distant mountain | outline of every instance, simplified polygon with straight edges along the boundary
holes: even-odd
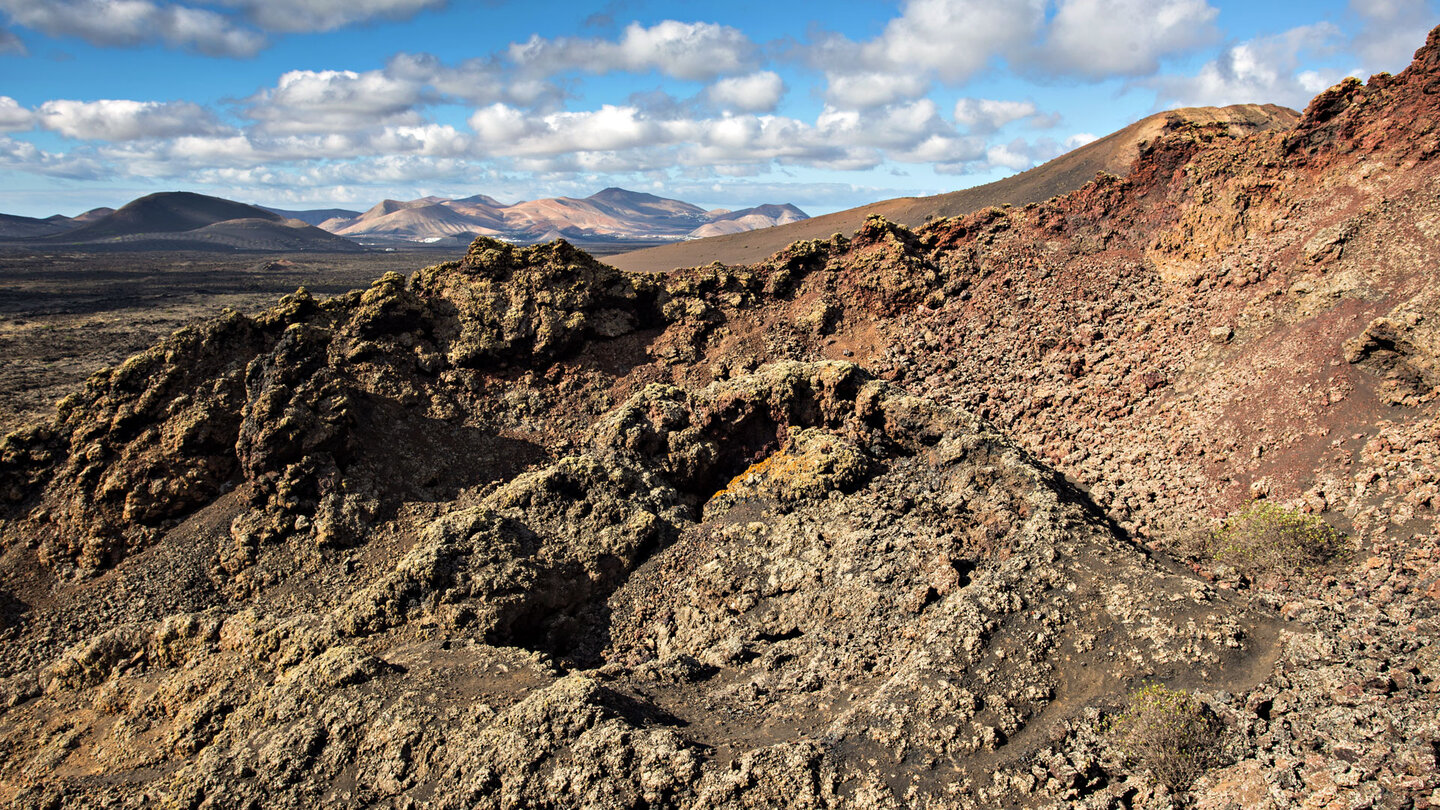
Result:
[[[65,217],[53,217],[42,219],[20,216],[0,214],[0,238],[9,239],[28,239],[53,235],[74,227],[73,222]]]
[[[810,218],[806,214],[794,205],[765,205],[719,214],[714,217],[711,222],[692,231],[688,236],[692,239],[738,233],[790,224]]]
[[[317,228],[307,223],[250,205],[188,192],[164,192],[141,197],[117,210],[102,213],[98,210],[68,221],[61,231],[24,237],[43,244],[95,248],[115,248],[137,250],[192,249],[269,250],[348,252],[364,249],[355,243]]]
[[[73,230],[82,225],[87,224],[114,213],[115,209],[104,207],[92,209],[74,217],[69,217],[57,214],[43,219],[12,215],[0,214],[0,239],[27,240],[52,236]]]
[[[311,225],[317,226],[330,219],[357,217],[360,212],[346,209],[335,208],[325,209],[297,210],[287,210],[274,208],[266,206],[256,206],[262,209],[289,219],[296,219]]]
[[[333,233],[366,242],[380,243],[415,242],[442,245],[467,242],[479,234],[527,244],[562,238],[589,248],[608,244],[665,243],[717,233],[729,233],[803,220],[807,215],[794,205],[767,205],[735,211],[708,211],[687,202],[611,187],[585,198],[562,197],[519,202],[509,206],[489,196],[479,195],[453,200],[430,196],[410,201],[385,200],[361,214],[322,221],[318,226]]]
[[[449,201],[436,202],[428,198],[409,202],[385,200],[363,213],[349,219],[334,219],[321,223],[321,227],[337,235],[374,239],[388,239],[417,242],[436,241],[440,238],[482,232],[498,232],[505,227],[498,217],[489,214],[490,207],[483,203],[453,203]]]
[[[68,219],[74,223],[89,223],[114,213],[116,209],[108,207],[97,207],[74,217]]]

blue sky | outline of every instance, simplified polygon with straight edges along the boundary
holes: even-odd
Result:
[[[936,193],[999,179],[1156,111],[1178,106],[1271,102],[1302,108],[1311,96],[1345,76],[1402,70],[1440,16],[1434,0],[1313,0],[1306,2],[1207,0],[843,0],[812,4],[734,0],[723,5],[625,0],[591,4],[538,0],[0,0],[0,212],[37,216],[115,206],[152,191],[183,189],[280,207],[368,207],[381,199],[488,194],[505,201],[591,193],[612,184],[721,208],[790,201],[815,214],[900,195]]]

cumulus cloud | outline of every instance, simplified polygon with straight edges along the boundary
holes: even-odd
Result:
[[[265,36],[236,24],[231,18],[213,11],[172,4],[161,4],[145,0],[0,0],[0,11],[6,12],[13,23],[52,36],[73,36],[99,46],[137,46],[159,42],[171,46],[214,56],[249,57],[260,51],[266,44]]]
[[[283,191],[321,187],[367,186],[387,184],[408,184],[437,180],[453,182],[481,172],[463,159],[407,155],[387,155],[351,161],[296,167],[275,167],[271,166],[206,169],[191,173],[189,177],[200,183],[246,189],[263,188]],[[343,193],[328,195],[330,199],[345,199],[350,195]]]
[[[33,144],[0,136],[0,170],[12,170],[33,174],[79,180],[90,180],[99,178],[103,172],[102,167],[93,159],[83,156],[51,153],[40,149]]]
[[[159,178],[179,177],[206,170],[250,170],[273,169],[291,164],[341,165],[352,161],[382,158],[468,159],[472,153],[473,137],[445,125],[430,124],[414,127],[396,126],[358,133],[300,134],[269,137],[248,133],[185,136],[159,141],[144,141],[106,145],[95,149],[93,154],[111,167],[115,174]]]
[[[443,7],[447,0],[201,0],[201,5],[217,5],[234,9],[225,13],[191,4],[160,2],[153,0],[0,0],[0,8],[13,23],[51,36],[73,36],[99,46],[130,47],[159,43],[212,56],[251,57],[269,44],[264,32],[286,33],[327,31],[371,20],[408,18],[424,10]],[[24,49],[11,31],[0,32],[0,53]]]
[[[500,101],[527,106],[560,100],[562,93],[555,84],[542,78],[510,75],[495,58],[472,58],[455,65],[447,65],[430,53],[402,53],[394,54],[387,63],[384,73],[389,77],[431,87],[444,96],[479,105]]]
[[[850,109],[865,109],[880,106],[902,100],[915,98],[925,93],[931,83],[921,75],[913,72],[870,72],[830,74],[825,95],[827,103],[836,107]]]
[[[771,112],[777,107],[786,90],[785,84],[779,75],[771,71],[762,71],[746,75],[722,79],[709,87],[705,93],[711,102],[722,108],[746,112]]]
[[[1044,0],[1013,0],[1007,3],[988,0],[908,0],[900,16],[889,23],[881,37],[864,45],[861,51],[865,61],[876,66],[907,67],[932,71],[945,81],[960,82],[970,78],[984,68],[994,55],[1005,52],[1030,38],[1043,20]]]
[[[997,56],[1015,52],[1032,40],[1044,22],[1045,0],[1016,0],[1000,3],[989,0],[906,0],[899,16],[891,20],[879,36],[859,43],[841,36],[821,37],[804,49],[810,62],[825,71],[827,79],[826,101],[833,106],[863,109],[915,98],[926,92],[932,78],[951,84],[964,83],[989,66]]]
[[[468,121],[482,143],[493,154],[512,156],[548,156],[576,152],[603,152],[672,144],[683,138],[684,121],[659,121],[648,118],[637,107],[606,105],[595,111],[559,112],[535,117],[503,104],[496,104],[476,111]]]
[[[223,0],[226,4],[242,8],[248,18],[264,30],[278,32],[324,32],[353,24],[378,19],[402,19],[411,17],[422,11],[443,7],[447,0]]]
[[[511,158],[518,169],[543,172],[608,171],[639,171],[677,167],[721,167],[729,175],[753,173],[753,167],[801,165],[818,168],[852,170],[873,168],[885,160],[918,163],[970,160],[983,155],[984,141],[961,135],[940,116],[935,102],[926,99],[876,110],[825,109],[812,124],[784,116],[731,113],[716,117],[657,116],[635,105],[607,105],[593,111],[534,114],[500,103],[477,110],[468,121],[476,134],[476,154],[494,158]]]
[[[207,109],[190,102],[163,102],[107,99],[87,102],[72,100],[54,100],[43,103],[35,113],[41,126],[71,138],[86,140],[123,141],[218,133],[225,129]]]
[[[1053,122],[1051,118],[1041,115],[1034,102],[969,98],[962,98],[956,102],[953,115],[956,123],[973,133],[983,134],[993,132],[1012,122],[1028,119],[1037,124],[1048,125]]]
[[[983,142],[960,136],[940,117],[937,105],[930,98],[889,107],[880,112],[828,109],[819,116],[816,126],[822,137],[839,143],[883,149],[892,160],[912,163],[947,162],[972,159],[983,150]]]
[[[1374,72],[1384,71],[1397,72],[1408,65],[1415,50],[1423,45],[1425,35],[1434,22],[1432,4],[1426,0],[1351,0],[1349,8],[1363,20],[1363,26],[1352,43],[1352,49],[1363,59],[1368,70]]]
[[[21,131],[31,129],[35,123],[35,117],[33,112],[19,104],[15,99],[7,96],[0,96],[0,132],[6,132]]]
[[[746,70],[753,65],[756,46],[739,29],[712,23],[690,23],[666,20],[648,28],[636,22],[629,25],[619,40],[568,38],[548,39],[535,35],[525,42],[513,44],[508,51],[509,58],[523,69],[542,75],[553,75],[575,70],[599,74],[621,71],[636,72],[656,71],[675,78],[690,80],[705,80]]]
[[[1215,42],[1220,34],[1214,23],[1219,11],[1204,0],[1061,0],[1043,42],[1028,63],[1042,65],[1049,70],[1092,80],[1121,76],[1147,76],[1157,72],[1162,58],[1195,49]]]
[[[297,70],[282,74],[275,87],[258,94],[246,109],[246,115],[260,123],[265,132],[274,134],[295,133],[345,132],[389,125],[413,125],[421,123],[416,107],[430,100],[421,84],[393,77],[381,71],[319,71]]]
[[[1008,142],[985,145],[980,154],[971,160],[936,165],[936,172],[943,174],[971,174],[988,173],[1000,170],[1011,172],[1025,171],[1096,140],[1095,136],[1089,133],[1076,133],[1061,141],[1048,137],[1031,140],[1016,138]]]
[[[1015,0],[1006,3],[989,0],[906,0],[900,15],[889,22],[880,36],[859,43],[840,36],[822,37],[806,49],[810,62],[826,71],[830,86],[826,97],[833,103],[847,103],[860,107],[862,99],[878,105],[923,92],[923,86],[916,87],[920,77],[934,76],[945,82],[958,84],[968,80],[987,67],[996,56],[1011,52],[1030,42],[1044,21],[1044,0]],[[908,82],[885,83],[881,76],[912,76]]]
[[[1147,82],[1157,90],[1157,101],[1163,106],[1223,105],[1241,103],[1278,103],[1303,109],[1311,98],[1343,77],[1340,71],[1301,70],[1303,53],[1330,49],[1339,36],[1339,29],[1328,22],[1294,28],[1278,35],[1253,39],[1224,48],[1218,58],[1207,63],[1194,76],[1161,76]]]

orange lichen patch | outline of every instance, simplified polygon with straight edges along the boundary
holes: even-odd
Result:
[[[800,467],[800,460],[791,455],[786,449],[782,449],[751,465],[744,471],[731,479],[724,488],[716,492],[712,498],[730,495],[738,495],[769,477],[794,474]]]
[[[803,429],[792,434],[784,447],[735,476],[725,487],[714,495],[711,500],[728,497],[735,498],[760,495],[782,501],[795,501],[810,497],[819,497],[833,490],[853,490],[866,476],[870,468],[870,459],[863,451],[839,436],[815,429]]]

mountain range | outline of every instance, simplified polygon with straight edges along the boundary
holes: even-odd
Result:
[[[58,215],[44,219],[0,214],[0,240],[101,249],[159,250],[174,249],[284,250],[349,252],[365,247],[466,246],[477,236],[489,236],[524,245],[562,238],[600,252],[718,235],[797,222],[809,217],[797,206],[768,204],[740,210],[706,210],[687,202],[611,187],[583,199],[565,197],[527,201],[509,205],[483,193],[457,200],[431,196],[409,201],[384,200],[364,213],[346,209],[286,210],[246,204],[189,192],[161,192],[138,199],[117,210],[101,207],[72,218]]]
[[[805,221],[809,216],[795,205],[765,205],[734,211],[719,209],[707,211],[688,202],[612,187],[585,198],[564,197],[525,201],[508,205],[484,194],[453,200],[431,196],[409,201],[385,200],[363,213],[346,215],[347,211],[317,223],[322,229],[369,244],[415,243],[468,245],[475,236],[488,236],[526,245],[561,238],[587,246],[618,242],[671,242]],[[301,219],[313,212],[289,212]]]

